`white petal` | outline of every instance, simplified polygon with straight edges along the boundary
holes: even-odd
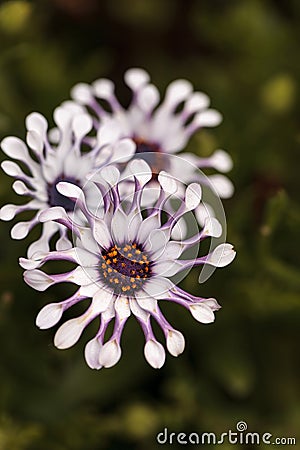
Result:
[[[33,112],[26,117],[25,121],[27,130],[32,130],[39,134],[42,138],[44,138],[47,132],[48,127],[48,123],[44,116],[36,112]]]
[[[100,288],[97,291],[93,296],[93,299],[91,307],[92,307],[93,313],[97,313],[98,314],[103,312],[107,309],[111,302],[113,296],[112,292],[107,289]]]
[[[37,153],[41,153],[43,149],[44,145],[44,142],[42,137],[40,134],[33,130],[31,130],[27,132],[26,139],[27,143],[31,149],[35,150]]]
[[[111,236],[108,228],[104,220],[99,219],[94,221],[93,235],[95,239],[99,245],[107,249],[108,249],[112,242]]]
[[[151,232],[152,231],[157,229],[160,225],[160,221],[158,213],[150,216],[143,220],[138,231],[137,238],[137,239],[140,243],[144,243],[149,236]]]
[[[22,257],[19,258],[19,263],[21,267],[27,270],[30,270],[35,269],[41,267],[42,263],[42,261],[40,260],[27,259]]]
[[[61,207],[58,206],[56,207],[49,208],[44,210],[39,214],[38,219],[41,223],[59,219],[64,219],[68,218],[66,211]]]
[[[162,188],[166,193],[173,194],[177,191],[178,187],[178,183],[176,181],[171,175],[164,171],[161,171],[158,176],[158,180]]]
[[[99,361],[100,349],[101,351],[102,345],[96,336],[95,338],[89,341],[85,347],[85,351],[84,352],[86,361],[89,367],[93,369],[99,369],[102,367]]]
[[[120,209],[117,209],[111,221],[111,231],[113,238],[114,242],[120,243],[121,244],[127,241],[128,239],[128,219],[125,213],[119,208]]]
[[[100,127],[97,133],[97,139],[100,146],[102,147],[109,144],[112,144],[119,140],[121,136],[121,130],[117,122],[113,120],[109,120],[111,121],[104,122]]]
[[[191,313],[196,320],[202,323],[209,323],[214,322],[215,318],[212,309],[208,306],[202,303],[198,303],[190,306],[190,309]]]
[[[131,241],[135,241],[137,237],[138,230],[142,222],[142,219],[140,215],[137,211],[133,211],[128,217],[128,239]]]
[[[81,317],[71,319],[64,323],[57,331],[54,338],[54,344],[57,348],[61,349],[65,349],[70,347],[74,345],[79,339],[86,325],[86,321]]]
[[[142,88],[138,94],[137,99],[138,106],[144,111],[149,112],[153,110],[154,108],[158,103],[160,99],[160,97],[158,89],[153,85],[146,85],[146,86]]]
[[[77,199],[81,198],[82,199],[84,197],[82,189],[78,186],[72,183],[66,182],[58,182],[56,186],[57,191],[61,194],[72,199]]]
[[[39,270],[29,270],[24,272],[24,279],[27,284],[31,287],[39,291],[44,291],[54,283],[50,276]]]
[[[193,89],[192,85],[189,81],[182,79],[178,79],[169,84],[169,85],[166,92],[166,100],[168,104],[170,107],[176,105],[187,98],[190,93],[191,93]]]
[[[213,218],[215,213],[214,212],[210,205],[204,202],[203,202],[195,209],[195,213],[198,223],[202,226],[204,226],[205,222],[206,219]]]
[[[71,100],[68,100],[63,102],[61,103],[63,104],[59,105],[71,113],[72,117],[73,116],[77,114],[85,113],[85,111],[86,111],[84,107]]]
[[[41,329],[46,329],[50,328],[58,323],[62,316],[63,312],[63,307],[61,304],[57,303],[51,303],[42,308],[42,309],[39,313],[36,319],[36,325]]]
[[[5,154],[11,158],[19,160],[25,160],[29,158],[30,159],[27,148],[23,141],[16,137],[10,136],[5,138],[4,138],[1,143],[1,147]]]
[[[68,110],[65,108],[61,107],[57,107],[54,111],[53,115],[55,123],[56,123],[59,128],[59,129],[64,130],[69,129],[71,122],[72,117],[72,113]]]
[[[94,238],[92,232],[90,228],[81,227],[80,229],[79,227],[80,237],[80,242],[85,249],[92,253],[96,254],[99,252],[99,248],[97,243]]]
[[[93,126],[93,122],[91,117],[89,115],[85,114],[81,114],[74,117],[72,123],[72,128],[74,132],[74,134],[77,139],[81,139],[90,132]]]
[[[99,289],[99,285],[95,283],[91,283],[91,284],[83,286],[80,286],[79,290],[79,294],[85,297],[89,297],[91,298],[97,293]]]
[[[165,360],[165,351],[162,345],[158,342],[152,339],[148,340],[144,348],[144,354],[147,361],[153,368],[157,369],[161,368],[164,364]]]
[[[92,93],[92,87],[85,83],[77,83],[71,90],[71,97],[81,105],[85,105],[89,103],[92,99],[93,98]]]
[[[114,305],[116,313],[117,313],[121,321],[122,320],[128,318],[131,314],[128,298],[121,296],[119,296],[116,300]]]
[[[135,153],[136,149],[136,144],[130,139],[126,138],[120,140],[114,145],[113,150],[114,151],[113,158],[113,162],[116,163],[124,163],[129,161]]]
[[[166,244],[164,251],[160,257],[159,258],[159,259],[164,260],[174,260],[178,259],[181,254],[183,250],[183,245],[179,242],[178,242],[171,241]]]
[[[194,127],[214,127],[219,125],[222,121],[222,116],[218,111],[213,109],[208,109],[210,110],[203,111],[196,115],[192,123],[190,124]]]
[[[152,176],[152,172],[149,166],[144,160],[140,159],[135,159],[129,163],[129,169],[132,174],[136,177],[139,182],[141,186],[144,186],[147,182],[151,180]]]
[[[147,251],[152,253],[152,259],[156,259],[161,255],[164,253],[168,239],[168,237],[165,232],[159,229],[151,231],[149,236],[145,243],[145,247]]]
[[[147,293],[139,292],[136,297],[138,304],[143,310],[156,313],[157,311],[157,300],[149,296]]]
[[[205,220],[203,232],[204,235],[215,237],[220,237],[222,233],[222,227],[220,223],[216,218],[212,217],[207,217]]]
[[[0,210],[0,219],[5,221],[9,221],[13,219],[15,216],[17,211],[20,207],[20,205],[6,204],[8,205],[4,205]]]
[[[200,92],[194,92],[188,100],[187,100],[185,105],[184,110],[190,114],[192,114],[208,107],[210,103],[209,97],[204,93]]]
[[[115,340],[111,341],[109,341],[100,349],[100,353],[99,360],[100,364],[106,368],[108,368],[114,366],[119,360],[121,356],[121,349],[119,343]]]
[[[229,198],[233,195],[234,189],[234,187],[232,183],[228,178],[223,175],[217,174],[215,174],[208,177],[210,182],[212,183],[213,187],[217,193],[221,198]]]
[[[216,150],[210,158],[211,163],[213,167],[221,172],[227,172],[231,170],[233,166],[233,162],[232,159],[229,154],[225,151],[220,149],[221,150]]]
[[[146,323],[148,320],[149,316],[149,312],[144,309],[145,308],[140,307],[136,299],[131,299],[129,300],[130,304],[130,308],[133,314],[140,319]],[[143,304],[143,300],[141,300],[141,304]]]
[[[135,91],[139,89],[144,85],[149,82],[150,78],[149,74],[144,70],[139,68],[131,68],[125,72],[124,78],[127,85],[134,91]]]
[[[167,337],[167,348],[171,355],[175,356],[176,357],[184,351],[185,345],[185,341],[184,337],[181,332],[180,332],[176,330],[168,330]]]
[[[94,282],[95,283],[97,282],[98,274],[98,273],[97,269],[89,268],[90,267],[85,267],[77,266],[74,271],[73,270],[69,276],[68,275],[67,281],[72,282],[78,285],[79,286],[83,286],[88,285]]]
[[[28,187],[25,184],[25,183],[19,180],[18,180],[14,182],[12,186],[13,190],[19,195],[25,195],[29,193]]]
[[[120,176],[120,171],[114,166],[112,164],[101,169],[100,174],[101,176],[109,185],[114,186],[118,183]]]
[[[114,91],[114,84],[111,80],[102,78],[103,79],[99,79],[92,83],[92,85],[94,92],[95,96],[100,98],[103,99],[108,99],[113,95]]]
[[[195,183],[191,183],[187,188],[185,194],[185,203],[188,210],[192,210],[196,208],[199,204],[201,200],[202,192],[201,186],[199,184]]]
[[[145,284],[143,288],[146,293],[151,297],[158,299],[168,298],[169,296],[169,292],[172,287],[174,287],[174,285],[169,279],[161,277],[156,277],[149,279],[149,281]]]
[[[23,173],[18,164],[12,161],[4,161],[1,163],[1,167],[4,172],[8,175],[14,177],[18,177],[18,176],[22,177]]]
[[[156,273],[163,277],[170,277],[178,273],[182,267],[182,265],[178,262],[171,260],[167,260],[169,261],[161,260],[163,261],[159,261],[155,262],[155,273]]]
[[[218,311],[221,307],[218,303],[216,299],[212,298],[209,298],[202,301],[202,304],[204,304],[208,306],[212,311]]]
[[[72,243],[69,239],[68,236],[63,234],[60,237],[57,241],[55,245],[55,247],[57,251],[61,251],[68,250],[72,248]]]
[[[233,249],[233,245],[226,243],[217,246],[213,251],[208,257],[206,262],[216,267],[222,267],[226,266],[232,262],[236,255],[236,253]]]
[[[32,221],[29,221],[25,222],[20,222],[14,225],[12,229],[11,230],[11,235],[12,239],[20,240],[25,238],[28,234],[32,226]]]
[[[187,225],[184,217],[181,217],[176,223],[172,230],[171,235],[172,238],[176,240],[180,240],[184,239],[187,233]]]

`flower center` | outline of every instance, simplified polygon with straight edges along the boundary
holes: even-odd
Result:
[[[139,290],[148,278],[151,277],[151,268],[152,264],[148,257],[147,253],[142,251],[141,247],[135,243],[130,244],[125,244],[122,246],[115,245],[108,250],[103,252],[100,262],[100,275],[105,284],[114,290],[118,294],[129,295],[134,293],[134,291]]]
[[[159,145],[156,143],[142,139],[143,138],[134,137],[133,140],[136,145],[136,154],[141,158],[145,160],[150,166],[152,170],[153,174],[153,178],[156,179],[159,172],[163,170],[168,170],[169,166],[166,156],[161,150]]]
[[[70,199],[66,197],[59,193],[56,187],[57,183],[61,182],[62,181],[71,183],[78,186],[79,185],[78,181],[74,178],[62,175],[56,179],[53,183],[48,183],[47,188],[48,198],[48,202],[49,206],[53,207],[54,206],[60,206],[64,208],[67,212],[73,211],[74,209],[74,202]]]

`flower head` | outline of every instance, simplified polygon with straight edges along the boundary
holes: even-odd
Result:
[[[25,211],[35,211],[33,218],[26,222],[22,221],[15,224],[11,231],[12,239],[23,239],[39,221],[39,212],[52,207],[63,207],[68,214],[73,215],[74,203],[66,197],[59,193],[56,187],[57,183],[61,181],[69,182],[78,187],[84,187],[88,202],[91,207],[94,201],[98,203],[93,184],[87,183],[86,176],[93,169],[103,163],[101,159],[106,152],[112,155],[121,150],[123,154],[123,159],[130,158],[135,149],[135,144],[127,139],[108,146],[106,140],[102,144],[98,144],[88,152],[83,152],[83,144],[93,126],[92,118],[76,105],[69,105],[69,107],[59,108],[54,111],[54,120],[57,126],[57,143],[50,145],[47,134],[48,124],[45,118],[39,113],[33,113],[26,117],[27,145],[20,139],[16,137],[7,137],[2,140],[1,147],[4,153],[11,158],[18,161],[26,167],[25,172],[15,161],[7,160],[2,162],[1,167],[7,174],[17,179],[13,184],[13,189],[17,194],[31,198],[28,202],[21,205],[9,204],[2,207],[0,211],[0,219],[10,221],[17,215]],[[49,241],[56,232],[60,231],[60,238],[57,243],[57,249],[70,248],[70,243],[66,234],[66,228],[54,222],[49,222],[44,224],[41,237],[29,247],[27,256],[31,257],[36,251],[47,251],[49,247]]]
[[[172,230],[181,217],[197,208],[201,200],[201,186],[193,182],[185,188],[183,197],[178,197],[179,205],[174,215],[164,217],[164,206],[176,191],[178,182],[164,172],[159,173],[160,195],[153,208],[141,209],[141,197],[152,176],[151,169],[144,160],[134,160],[128,165],[135,181],[134,197],[121,201],[119,193],[122,183],[118,169],[110,166],[103,168],[95,181],[101,200],[101,209],[93,212],[89,210],[86,195],[82,189],[68,182],[60,182],[57,186],[58,191],[77,206],[86,219],[86,226],[75,223],[62,207],[49,208],[40,214],[41,222],[54,221],[69,228],[74,236],[74,244],[71,249],[43,252],[30,259],[20,258],[20,265],[26,269],[24,276],[26,283],[35,289],[42,291],[57,283],[68,282],[76,284],[79,288],[71,297],[61,302],[46,305],[37,316],[37,325],[43,329],[54,326],[61,318],[65,310],[84,299],[91,298],[91,304],[82,316],[69,320],[61,325],[53,341],[58,348],[68,348],[76,343],[85,327],[93,320],[100,317],[99,332],[85,347],[85,358],[90,368],[112,367],[121,358],[121,337],[123,328],[130,315],[134,315],[143,330],[145,337],[144,356],[153,368],[160,368],[165,362],[165,350],[155,337],[151,323],[151,318],[157,322],[165,336],[167,349],[174,356],[178,356],[185,348],[184,336],[166,320],[159,306],[160,301],[176,302],[188,309],[196,320],[205,323],[214,321],[214,312],[220,307],[215,299],[196,297],[180,289],[171,279],[186,269],[207,264],[221,267],[230,263],[235,258],[235,252],[230,244],[221,244],[208,254],[192,259],[183,259],[182,254],[188,249],[198,245],[204,238],[221,235],[221,228],[216,219],[211,219],[193,236],[181,241],[171,239]],[[76,268],[66,273],[50,274],[45,273],[39,269],[49,260],[65,260],[75,262]],[[112,335],[107,339],[106,332],[108,325],[113,319],[114,325]]]
[[[134,140],[136,144],[136,154],[141,158],[145,158],[151,167],[153,173],[157,174],[163,170],[167,171],[175,177],[180,179],[185,183],[196,181],[202,184],[208,184],[222,198],[230,197],[233,192],[233,186],[229,179],[221,174],[214,174],[206,177],[199,171],[194,169],[211,168],[224,173],[230,170],[232,166],[232,161],[228,153],[223,150],[216,150],[209,158],[202,158],[190,153],[182,152],[191,136],[199,129],[205,127],[213,127],[221,123],[222,117],[218,111],[209,108],[210,101],[207,95],[202,92],[194,92],[192,84],[188,80],[181,79],[173,81],[167,88],[164,100],[160,104],[160,95],[158,89],[151,83],[149,74],[141,68],[129,69],[125,74],[125,81],[132,92],[132,101],[127,109],[123,108],[116,97],[113,83],[107,79],[99,79],[91,85],[80,83],[73,88],[71,94],[76,104],[87,107],[95,117],[95,127],[101,134],[101,129],[112,130],[111,139],[116,140],[122,137],[128,137]],[[165,156],[180,152],[180,158],[166,158]],[[182,160],[191,163],[182,170]]]

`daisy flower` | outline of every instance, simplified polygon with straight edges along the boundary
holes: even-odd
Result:
[[[20,162],[22,166],[11,160],[2,161],[1,166],[4,172],[15,179],[12,188],[18,194],[30,199],[27,203],[19,204],[7,204],[0,209],[0,218],[5,221],[10,221],[17,215],[25,211],[34,212],[34,216],[28,221],[21,221],[14,225],[11,231],[11,238],[16,239],[24,239],[33,227],[39,223],[39,213],[45,209],[57,206],[63,207],[69,214],[73,215],[74,203],[57,191],[56,184],[61,181],[69,182],[79,187],[85,187],[88,202],[90,206],[99,197],[94,191],[94,185],[85,182],[87,173],[107,159],[107,154],[118,159],[118,152],[123,154],[123,162],[130,159],[135,150],[135,144],[127,138],[113,145],[107,145],[104,128],[101,133],[102,143],[97,142],[93,149],[88,152],[84,152],[82,147],[83,141],[91,131],[93,124],[91,117],[80,108],[70,104],[69,107],[56,108],[54,112],[54,120],[57,126],[56,133],[57,144],[50,144],[47,133],[48,125],[46,120],[41,114],[34,112],[26,117],[26,124],[27,134],[26,139],[27,145],[19,138],[10,136],[3,139],[1,143],[2,151],[9,157]],[[31,244],[28,250],[29,258],[37,251],[48,251],[50,238],[59,230],[60,236],[57,242],[57,249],[69,248],[71,244],[68,239],[65,227],[53,222],[44,224],[40,239]]]
[[[164,99],[161,103],[158,89],[150,81],[150,76],[145,70],[138,68],[132,68],[125,73],[125,82],[132,92],[132,101],[126,110],[120,103],[115,94],[114,84],[108,79],[98,79],[91,85],[80,83],[74,86],[71,92],[71,96],[77,105],[85,106],[93,114],[95,127],[100,130],[103,125],[112,129],[111,136],[114,141],[124,136],[133,139],[136,144],[136,154],[141,158],[145,158],[155,175],[162,170],[167,171],[175,177],[181,179],[185,184],[197,181],[212,188],[221,199],[231,197],[233,190],[233,185],[227,177],[219,173],[213,174],[206,177],[199,169],[212,168],[224,174],[232,169],[232,161],[228,153],[221,149],[216,150],[210,157],[204,158],[183,151],[191,136],[198,130],[204,127],[213,127],[220,124],[222,117],[218,111],[209,108],[210,100],[208,96],[202,92],[195,92],[192,85],[189,81],[182,79],[175,80],[167,87]],[[172,155],[180,153],[180,158],[166,158],[165,155]],[[187,164],[183,172],[182,168],[182,161],[192,164]]]
[[[162,301],[178,303],[188,310],[197,321],[204,323],[214,322],[214,314],[220,307],[215,299],[196,297],[178,287],[171,278],[194,266],[212,265],[219,268],[228,265],[236,256],[231,244],[221,244],[208,254],[190,259],[184,259],[182,254],[188,249],[198,245],[204,238],[221,235],[221,226],[216,219],[210,218],[202,229],[188,239],[177,241],[171,238],[172,229],[181,217],[197,208],[201,200],[201,186],[194,182],[187,186],[183,197],[179,197],[179,205],[173,216],[163,213],[165,203],[177,190],[178,182],[164,171],[159,173],[160,194],[156,204],[142,212],[141,199],[145,187],[152,177],[151,169],[144,160],[134,160],[128,165],[135,180],[135,195],[128,201],[121,201],[119,194],[120,182],[120,173],[116,167],[104,167],[95,182],[99,192],[102,207],[95,214],[89,210],[85,193],[79,187],[67,182],[60,182],[57,186],[58,192],[74,203],[86,217],[87,225],[83,226],[76,224],[62,207],[51,208],[41,213],[40,221],[55,221],[72,231],[75,245],[69,249],[42,253],[30,259],[20,258],[20,264],[25,270],[24,275],[25,283],[40,292],[58,283],[66,282],[76,284],[79,288],[71,297],[60,302],[48,304],[38,314],[36,322],[41,329],[47,329],[57,324],[65,311],[78,302],[91,299],[89,307],[80,317],[72,318],[61,325],[55,334],[54,343],[57,348],[64,349],[71,347],[77,342],[86,326],[96,318],[101,318],[97,335],[85,346],[85,360],[91,368],[98,369],[115,365],[121,357],[121,336],[125,323],[131,315],[135,316],[145,335],[144,357],[153,368],[161,368],[166,360],[164,346],[156,339],[150,320],[155,320],[163,331],[168,351],[174,356],[178,356],[184,349],[185,343],[183,335],[170,324],[164,316],[158,304]],[[67,273],[49,274],[39,269],[49,260],[64,260],[74,262],[76,267]],[[114,321],[112,334],[108,339],[106,331],[110,321]]]

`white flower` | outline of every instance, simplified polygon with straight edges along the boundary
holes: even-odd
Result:
[[[206,177],[199,169],[211,168],[224,173],[232,169],[232,160],[228,153],[223,150],[218,149],[210,157],[204,158],[183,151],[191,136],[198,130],[204,127],[214,127],[220,124],[222,117],[220,113],[214,109],[210,109],[210,98],[202,92],[195,92],[192,85],[189,81],[181,79],[171,82],[167,88],[164,99],[161,103],[158,89],[151,83],[149,74],[141,68],[131,68],[125,74],[125,82],[132,91],[132,101],[127,109],[123,108],[116,97],[113,82],[107,79],[99,79],[91,85],[80,83],[73,88],[71,93],[74,103],[87,108],[92,114],[96,116],[95,125],[99,138],[104,138],[111,143],[122,137],[132,138],[136,144],[136,155],[145,159],[150,165],[154,174],[164,170],[185,183],[196,181],[209,186],[222,198],[229,198],[233,192],[233,186],[230,180],[223,175],[217,174]],[[104,108],[100,103],[103,99],[109,106],[109,110]],[[168,155],[179,154],[180,158],[168,158]],[[186,162],[184,170],[181,165]]]
[[[60,182],[57,187],[59,192],[77,205],[86,219],[86,226],[79,225],[70,218],[66,221],[67,213],[61,208],[51,208],[42,212],[39,219],[43,222],[52,221],[63,222],[73,232],[74,243],[71,249],[51,251],[36,255],[30,259],[20,258],[20,265],[27,269],[24,274],[25,283],[42,292],[55,283],[70,282],[78,286],[77,292],[70,298],[58,303],[47,305],[42,309],[37,318],[37,325],[43,329],[54,326],[60,319],[64,311],[76,303],[88,298],[93,299],[85,313],[62,324],[56,333],[54,343],[59,348],[66,348],[75,344],[88,324],[97,317],[101,317],[98,334],[86,345],[85,356],[88,365],[92,368],[110,367],[117,363],[121,356],[121,336],[125,323],[131,315],[135,316],[145,335],[144,356],[152,367],[159,368],[165,363],[165,350],[155,337],[150,320],[155,319],[165,335],[167,349],[174,356],[178,356],[184,349],[185,344],[183,335],[172,327],[163,315],[159,306],[160,301],[176,302],[187,308],[199,322],[208,323],[214,321],[214,311],[218,310],[219,306],[216,300],[192,296],[175,285],[170,277],[181,272],[190,267],[207,264],[221,266],[229,264],[235,256],[235,252],[230,244],[222,244],[207,255],[191,259],[181,259],[182,253],[187,249],[199,244],[201,240],[219,233],[219,225],[216,220],[206,226],[195,235],[185,240],[175,240],[171,238],[172,230],[178,221],[186,214],[198,207],[201,197],[201,187],[194,183],[188,185],[183,196],[178,198],[180,203],[174,215],[163,221],[163,208],[176,188],[164,172],[158,178],[160,185],[159,197],[153,208],[147,210],[146,217],[141,214],[141,200],[143,192],[152,176],[151,168],[142,160],[134,160],[129,165],[129,170],[135,174],[135,192],[130,201],[121,202],[119,192],[122,182],[116,168],[111,168],[112,173],[106,168],[99,172],[96,184],[102,196],[103,207],[97,212],[91,212],[86,205],[86,196],[80,188],[67,182]],[[68,273],[46,274],[40,269],[48,260],[65,260],[74,262],[77,266]],[[114,329],[108,341],[105,335],[108,324],[114,319]]]
[[[57,145],[50,145],[47,134],[48,124],[45,118],[41,114],[33,113],[26,117],[27,144],[17,137],[7,137],[2,140],[1,145],[2,150],[8,157],[20,162],[26,166],[25,172],[16,162],[8,160],[2,162],[1,167],[9,175],[17,179],[12,186],[16,194],[32,198],[28,202],[20,205],[8,204],[2,207],[0,211],[0,219],[10,221],[17,215],[25,211],[31,211],[35,212],[31,220],[15,224],[11,231],[12,239],[24,239],[32,228],[39,223],[39,215],[43,210],[53,207],[63,207],[72,218],[74,211],[74,203],[68,198],[62,195],[56,188],[57,182],[64,181],[84,189],[88,204],[99,208],[98,193],[93,184],[86,182],[87,173],[100,166],[105,154],[114,155],[121,151],[123,155],[123,162],[135,152],[135,144],[128,139],[124,139],[111,145],[105,143],[97,145],[88,153],[82,150],[84,142],[93,126],[91,117],[81,109],[70,105],[63,108],[59,107],[54,112],[54,120],[57,126],[56,133]],[[52,236],[59,230],[61,236],[57,242],[57,249],[68,249],[71,245],[66,233],[66,228],[58,223],[51,222],[44,224],[41,236],[37,241],[31,244],[28,250],[29,259],[34,253],[49,250],[49,242]],[[75,213],[78,221],[83,216]]]

